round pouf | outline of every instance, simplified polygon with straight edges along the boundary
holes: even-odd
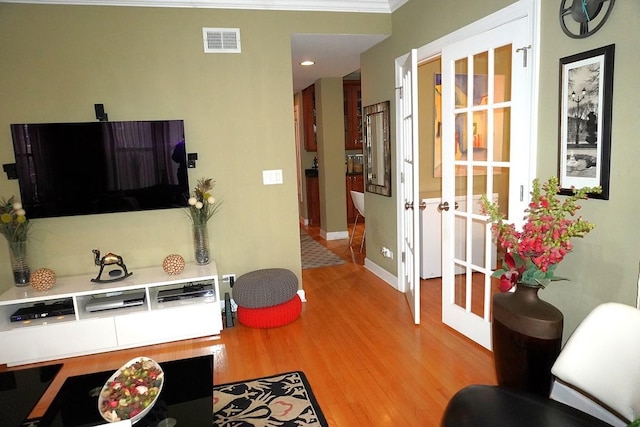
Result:
[[[36,270],[31,274],[30,281],[32,287],[36,290],[41,291],[45,291],[51,289],[55,285],[56,281],[56,276],[54,271],[50,269],[46,268],[41,268]]]
[[[290,300],[297,294],[298,288],[298,280],[296,275],[289,270],[280,268],[265,269],[259,270],[241,275],[236,281],[232,289],[233,299],[239,307],[250,308],[260,308],[276,306]]]
[[[301,312],[302,306],[302,302],[296,293],[295,296],[286,302],[275,306],[260,308],[249,308],[238,306],[236,314],[239,322],[246,326],[254,328],[273,328],[282,326],[292,322],[298,318]]]

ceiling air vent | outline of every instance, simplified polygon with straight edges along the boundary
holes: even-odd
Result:
[[[240,36],[240,32],[239,28],[203,28],[204,53],[241,53]]]

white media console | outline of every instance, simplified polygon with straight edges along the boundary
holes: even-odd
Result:
[[[58,278],[56,285],[50,291],[37,291],[31,287],[13,287],[0,295],[0,363],[10,366],[122,349],[212,335],[217,335],[223,330],[217,269],[214,261],[207,265],[188,264],[180,275],[169,275],[160,267],[131,269],[132,275],[124,280],[108,283],[93,283],[91,275]],[[59,301],[72,301],[75,313],[14,322],[10,321],[11,315],[19,309],[43,303],[49,304]],[[86,311],[86,305],[95,298],[141,291],[145,292],[145,300],[143,305],[93,312]],[[162,290],[200,283],[209,283],[213,285],[214,295],[158,303],[157,294]]]

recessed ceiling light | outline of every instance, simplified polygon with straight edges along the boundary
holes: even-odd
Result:
[[[310,66],[315,64],[315,62],[311,60],[305,60],[300,63],[300,65],[305,66]]]

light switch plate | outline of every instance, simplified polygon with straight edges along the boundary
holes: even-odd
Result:
[[[283,182],[282,170],[264,170],[263,173],[263,184],[265,185],[269,185],[282,184]]]

